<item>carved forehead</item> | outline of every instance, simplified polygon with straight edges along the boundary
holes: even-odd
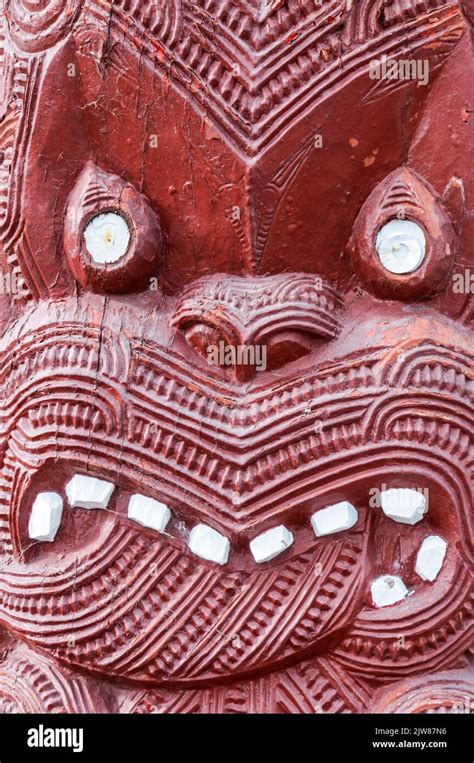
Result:
[[[405,55],[419,55],[427,43],[426,54],[435,59],[447,51],[461,33],[459,5],[451,0],[328,0],[262,0],[254,2],[239,0],[158,0],[153,3],[99,0],[52,0],[39,4],[25,0],[10,0],[6,5],[5,20],[9,35],[19,50],[35,54],[52,48],[74,31],[104,70],[124,67],[119,51],[130,47],[140,59],[140,66],[147,64],[163,70],[171,83],[186,91],[196,105],[204,108],[206,115],[221,125],[226,133],[246,154],[257,154],[290,123],[298,119],[308,106],[343,87],[347,79],[378,55],[396,55],[402,48]],[[133,71],[122,74],[129,79]]]
[[[297,268],[343,282],[351,277],[351,268],[339,258],[359,209],[378,182],[407,159],[406,136],[416,128],[419,106],[430,88],[419,88],[416,82],[375,82],[369,78],[370,60],[383,55],[426,56],[435,71],[465,29],[458,5],[441,0],[393,2],[328,0],[320,5],[311,0],[279,2],[168,2],[149,3],[53,1],[40,12],[17,0],[7,8],[8,33],[22,52],[12,51],[10,93],[26,73],[29,83],[15,126],[18,137],[26,127],[24,116],[35,112],[28,156],[12,156],[12,170],[28,167],[23,197],[41,195],[42,215],[57,225],[38,232],[36,224],[28,232],[30,249],[50,267],[43,280],[58,282],[61,260],[62,224],[67,197],[88,160],[136,185],[161,215],[174,270],[165,274],[171,290],[208,272],[277,272]],[[402,109],[407,121],[399,121]]]
[[[80,22],[101,29],[107,41],[106,58],[110,53],[111,34],[117,33],[120,46],[130,46],[139,52],[140,57],[165,70],[171,82],[187,92],[196,106],[201,106],[208,116],[222,127],[226,135],[247,155],[257,155],[290,124],[296,121],[311,105],[343,87],[354,73],[377,55],[395,55],[403,48],[405,55],[418,54],[429,37],[430,46],[443,39],[445,52],[447,42],[459,28],[460,16],[458,6],[449,0],[404,0],[400,3],[389,0],[302,0],[244,2],[237,0],[191,0],[160,0],[151,7],[148,3],[136,3],[132,13],[127,2],[121,0],[108,10],[105,3],[85,3]],[[120,68],[120,59],[110,55],[110,63]]]

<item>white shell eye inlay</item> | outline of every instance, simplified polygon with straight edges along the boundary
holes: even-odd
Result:
[[[28,531],[30,539],[46,542],[50,542],[54,541],[61,522],[63,507],[63,501],[61,496],[54,492],[43,492],[38,494],[34,502],[29,520]]]
[[[110,498],[116,486],[109,482],[92,477],[81,475],[75,475],[69,482],[66,487],[66,494],[69,502],[72,508],[95,509],[103,509],[107,508]]]
[[[371,582],[371,593],[373,602],[376,607],[385,607],[399,602],[406,598],[408,594],[408,590],[402,580],[398,576],[384,575]]]
[[[280,525],[265,532],[258,536],[250,542],[249,546],[254,559],[258,563],[263,563],[271,560],[279,555],[293,544],[294,538],[293,534],[284,525]]]
[[[423,494],[417,490],[406,488],[384,490],[380,496],[381,508],[386,516],[395,521],[405,524],[414,525],[422,519],[427,510],[427,505],[426,500]]]
[[[358,513],[354,506],[348,502],[344,501],[316,512],[312,516],[311,521],[316,538],[350,529],[358,522]]]
[[[193,553],[202,558],[222,565],[227,563],[230,549],[230,544],[228,539],[220,533],[208,526],[203,524],[199,524],[191,530],[188,543],[190,549]]]
[[[447,542],[438,536],[431,535],[424,539],[418,551],[415,570],[419,577],[423,580],[431,582],[435,580],[443,564],[447,548]]]
[[[398,275],[411,273],[418,269],[426,256],[426,239],[424,231],[417,223],[407,220],[393,219],[383,226],[376,237],[376,248],[378,256],[383,267],[391,273]]]
[[[87,250],[93,261],[98,264],[107,264],[114,263],[121,259],[127,252],[131,238],[129,228],[124,218],[120,215],[114,212],[107,212],[95,216],[90,220],[85,229],[84,234],[84,238]]]
[[[131,497],[128,508],[128,517],[140,524],[162,533],[165,529],[171,517],[170,509],[166,505],[148,497],[138,494],[136,494]]]

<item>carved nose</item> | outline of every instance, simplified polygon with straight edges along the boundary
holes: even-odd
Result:
[[[216,275],[196,281],[184,292],[178,302],[172,324],[182,331],[189,345],[211,365],[230,370],[239,381],[249,380],[258,372],[274,370],[303,356],[319,345],[336,337],[339,332],[342,302],[334,289],[321,278],[311,275],[287,273],[274,276],[248,277]]]

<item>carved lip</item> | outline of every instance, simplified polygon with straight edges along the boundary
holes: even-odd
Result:
[[[268,384],[253,393],[226,390],[225,384],[195,372],[190,364],[159,345],[139,347],[109,334],[104,326],[100,355],[93,328],[72,329],[70,323],[53,331],[49,326],[36,336],[20,337],[13,351],[3,354],[4,394],[3,420],[19,422],[15,438],[22,440],[32,467],[43,459],[82,456],[97,475],[108,474],[111,481],[126,472],[132,489],[139,473],[145,494],[159,495],[173,506],[191,506],[196,517],[230,533],[264,529],[299,502],[312,500],[312,487],[317,484],[319,501],[325,484],[338,479],[337,495],[327,497],[329,503],[347,499],[347,487],[352,481],[351,462],[370,476],[371,466],[383,472],[387,446],[410,468],[410,458],[423,466],[423,458],[449,446],[464,449],[469,429],[469,347],[461,333],[457,345],[465,350],[433,347],[431,343],[367,350],[325,368],[311,370],[297,378],[284,375],[279,384],[269,389]],[[406,440],[411,443],[399,448],[397,443]],[[323,431],[314,431],[318,419]],[[388,337],[392,345],[398,335]]]

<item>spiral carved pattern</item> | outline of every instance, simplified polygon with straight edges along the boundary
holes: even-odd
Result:
[[[451,670],[425,677],[413,679],[402,683],[393,685],[390,689],[379,691],[374,698],[374,713],[402,714],[439,713],[474,714],[474,671]]]
[[[82,5],[82,0],[9,0],[6,10],[6,15],[11,37],[18,48],[30,53],[38,53],[51,47],[67,35],[78,16]]]
[[[13,652],[0,666],[0,713],[86,713],[96,711],[105,711],[105,707],[100,699],[92,694],[85,679],[64,673],[56,666],[40,655],[34,653],[22,646]]]

